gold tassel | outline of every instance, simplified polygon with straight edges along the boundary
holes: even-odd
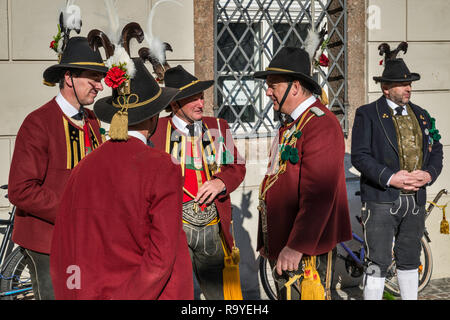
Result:
[[[234,243],[232,248],[231,255],[225,245],[225,241],[222,235],[222,245],[225,255],[224,259],[223,280],[223,286],[224,300],[243,300],[243,299],[240,281],[240,274],[239,270],[240,254],[239,250]]]
[[[445,209],[446,205],[442,207],[443,211],[443,219],[440,224],[440,233],[443,234],[449,234],[449,224],[447,220],[446,221],[445,213]]]
[[[116,112],[111,121],[110,126],[109,135],[112,140],[128,140],[128,113],[125,109],[124,111],[120,110],[121,111]]]
[[[329,101],[326,93],[324,89],[322,87],[322,93],[320,99],[321,103],[326,106],[327,105],[329,104]]]
[[[305,259],[305,267],[303,275],[303,279],[301,283],[301,300],[325,300],[325,291],[323,286],[321,283],[319,275],[316,269],[316,258],[317,257],[313,256]]]
[[[446,219],[445,212],[446,206],[447,208],[448,203],[444,205],[439,205],[431,201],[427,201],[430,203],[434,206],[440,208],[443,212],[443,218],[440,224],[440,233],[443,234],[449,234],[449,224],[447,220]]]

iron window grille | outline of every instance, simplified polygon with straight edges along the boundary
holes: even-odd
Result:
[[[272,101],[265,96],[266,86],[264,81],[253,79],[254,72],[265,69],[274,55],[284,46],[302,46],[310,27],[320,30],[325,26],[327,33],[328,45],[324,53],[329,59],[328,67],[315,68],[313,75],[326,92],[329,100],[328,108],[334,112],[338,118],[345,134],[348,132],[347,105],[347,67],[346,0],[215,0],[215,51],[214,68],[215,72],[214,109],[215,115],[228,121],[235,138],[249,138],[274,135],[278,128],[279,122],[272,109]]]

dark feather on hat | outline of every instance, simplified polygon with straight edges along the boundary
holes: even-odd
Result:
[[[378,48],[379,52],[379,55],[383,56],[384,54],[385,58],[385,61],[395,59],[400,51],[402,51],[406,54],[408,47],[408,43],[404,41],[398,45],[396,49],[391,51],[389,44],[385,43],[380,44]]]
[[[105,49],[106,59],[110,57],[114,54],[115,46],[111,42],[106,34],[102,31],[97,29],[94,29],[89,32],[87,36],[88,42],[90,46],[94,51],[98,50],[98,48],[102,47]]]
[[[144,39],[144,33],[141,27],[138,23],[134,22],[129,22],[122,30],[122,45],[126,51],[130,54],[130,48],[129,46],[131,39],[135,38],[138,42],[139,43],[141,43]]]

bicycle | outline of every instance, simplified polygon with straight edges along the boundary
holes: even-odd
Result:
[[[0,300],[29,300],[34,298],[29,270],[32,266],[27,263],[21,247],[15,247],[15,245],[11,238],[16,208],[14,205],[9,213],[8,219],[0,219],[0,225],[5,226],[4,235],[0,247]],[[0,189],[7,190],[8,186],[3,184]]]
[[[356,278],[361,277],[364,273],[364,261],[365,257],[364,240],[352,231],[353,239],[358,245],[359,249],[355,252],[344,243],[338,244],[347,253],[346,257],[338,252],[337,257],[344,260],[346,272],[352,277]],[[431,240],[425,227],[424,235],[421,240],[421,254],[420,258],[421,264],[419,267],[419,283],[418,292],[422,291],[428,284],[431,279],[433,264],[431,249],[429,243]],[[267,297],[271,300],[276,300],[276,290],[273,275],[274,270],[272,270],[268,260],[260,255],[259,268],[260,280]],[[395,261],[393,258],[391,265],[389,266],[385,284],[385,290],[395,296],[400,296],[400,291],[397,279]],[[435,206],[443,194],[448,194],[447,189],[441,189],[431,203],[429,200],[429,205],[426,210],[425,215],[426,220]],[[361,218],[357,216],[357,220],[361,223]]]

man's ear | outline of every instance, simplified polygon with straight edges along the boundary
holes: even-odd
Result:
[[[71,78],[71,74],[69,70],[65,71],[64,75],[64,79],[65,85],[71,88],[73,87],[73,83]]]
[[[179,110],[177,109],[180,109],[178,105],[175,101],[172,101],[170,104],[171,109],[173,113],[177,113],[175,112]]]
[[[291,89],[291,93],[295,96],[297,96],[303,92],[299,81],[297,80],[293,80],[292,86]]]
[[[380,85],[382,92],[385,96],[389,94],[390,85],[386,83],[381,83]]]

